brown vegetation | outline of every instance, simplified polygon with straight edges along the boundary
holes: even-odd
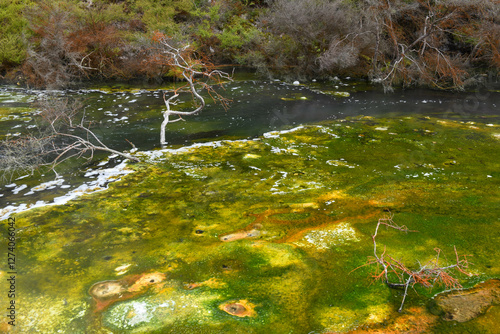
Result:
[[[372,237],[374,249],[374,257],[369,260],[366,265],[377,264],[377,269],[373,276],[375,280],[382,279],[389,288],[404,289],[402,301],[398,311],[402,311],[408,292],[408,288],[418,285],[428,288],[432,288],[438,285],[443,285],[448,289],[460,289],[462,287],[458,279],[453,276],[452,270],[467,276],[473,276],[467,271],[469,263],[466,255],[459,256],[455,247],[455,252],[456,260],[455,264],[442,266],[440,263],[440,256],[441,250],[438,248],[434,249],[437,253],[435,258],[422,265],[420,263],[418,269],[410,269],[400,260],[396,259],[386,252],[386,246],[381,254],[377,248],[376,238],[381,225],[404,232],[416,232],[410,230],[405,226],[399,226],[393,220],[393,215],[391,214],[379,219],[373,236]]]
[[[424,85],[442,89],[460,89],[476,80],[478,75],[490,71],[496,75],[500,66],[500,11],[496,1],[451,0],[447,1],[417,0],[410,1],[398,0],[283,0],[246,2],[231,0],[218,0],[209,2],[169,1],[165,7],[151,0],[74,2],[65,0],[51,1],[44,0],[26,8],[23,15],[29,29],[28,53],[22,70],[28,84],[41,87],[64,87],[85,78],[114,79],[146,78],[157,80],[177,75],[166,66],[158,66],[158,47],[151,38],[157,30],[180,43],[173,45],[191,45],[192,50],[218,63],[238,63],[253,67],[263,74],[291,78],[326,78],[337,75],[365,77],[382,84],[389,89],[393,86]],[[15,64],[20,59],[17,53],[12,59],[4,59],[0,65]]]
[[[338,74],[367,76],[389,89],[394,85],[423,85],[444,89],[465,87],[475,76],[475,69],[490,69],[498,73],[500,17],[498,8],[493,1],[479,2],[460,0],[437,2],[428,0],[406,1],[367,0],[350,3],[344,1],[276,0],[267,14],[261,18],[260,24],[270,33],[260,47],[265,57],[256,58],[255,65],[280,72],[292,73],[296,76],[325,76]]]

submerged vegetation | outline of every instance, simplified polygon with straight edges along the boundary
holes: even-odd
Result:
[[[22,272],[19,276],[17,302],[23,307],[18,316],[19,332],[34,331],[49,333],[257,333],[400,332],[443,333],[488,332],[495,327],[495,310],[463,324],[445,321],[453,316],[453,299],[439,299],[430,311],[426,308],[432,296],[443,289],[436,286],[430,290],[417,285],[409,289],[403,312],[398,313],[403,291],[372,283],[372,269],[363,265],[367,255],[373,254],[372,234],[374,226],[387,208],[394,214],[393,218],[420,232],[405,234],[391,228],[377,236],[377,242],[387,246],[391,256],[410,267],[436,259],[433,248],[442,248],[442,261],[454,262],[453,247],[467,252],[475,265],[468,268],[476,277],[457,276],[464,289],[499,275],[498,228],[499,126],[417,117],[398,119],[359,117],[294,128],[286,132],[271,132],[253,140],[223,140],[177,149],[154,150],[149,162],[130,165],[134,172],[111,184],[108,190],[82,197],[65,205],[39,208],[16,214],[18,239],[17,252]],[[495,302],[493,294],[476,305],[478,315]],[[1,318],[0,327],[3,331],[8,326]],[[4,285],[6,272],[2,270],[0,276]]]
[[[208,57],[216,64],[244,65],[268,76],[295,79],[312,78],[323,78],[341,75],[369,78],[390,89],[393,85],[425,85],[438,88],[461,88],[473,82],[479,74],[490,73],[497,74],[500,66],[500,15],[496,1],[449,0],[445,1],[417,0],[410,1],[362,0],[263,0],[251,1],[229,0],[204,1],[194,0],[137,0],[119,1],[97,0],[85,1],[73,0],[39,1],[22,0],[12,1],[2,0],[0,15],[3,20],[0,48],[0,75],[13,82],[40,87],[65,87],[87,79],[140,79],[159,80],[176,77],[175,70],[167,66],[159,66],[156,60],[161,56],[153,36],[159,32],[183,44],[193,45],[199,57]]]

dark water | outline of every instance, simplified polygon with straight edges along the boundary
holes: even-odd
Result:
[[[268,131],[285,129],[299,125],[360,116],[383,117],[396,117],[416,115],[469,122],[498,123],[500,116],[497,106],[500,102],[499,83],[493,82],[480,85],[466,92],[444,92],[425,89],[401,90],[386,94],[379,88],[360,82],[344,79],[321,83],[311,82],[306,85],[295,85],[278,81],[262,81],[248,80],[229,83],[218,89],[219,93],[231,100],[230,107],[226,110],[206,96],[208,105],[202,113],[168,125],[167,130],[167,143],[173,148],[211,140],[255,138]],[[121,151],[132,149],[131,142],[142,152],[159,148],[159,130],[162,119],[161,112],[164,108],[163,91],[172,87],[133,87],[125,85],[102,86],[95,88],[53,92],[28,90],[8,86],[0,87],[0,139],[14,139],[29,133],[36,133],[36,109],[33,103],[49,95],[79,99],[85,104],[85,118],[92,122],[92,130],[110,147]],[[67,165],[57,171],[64,180],[41,191],[31,191],[37,184],[54,181],[55,174],[51,172],[36,173],[32,176],[22,174],[10,179],[4,179],[0,187],[0,207],[50,200],[76,188],[90,178],[95,179],[96,175],[88,176],[90,170],[108,168],[118,163],[121,159],[114,159],[108,163],[102,162],[106,155],[99,153],[93,163],[81,165],[82,161]],[[182,110],[190,110],[190,94],[181,95],[178,107]]]
[[[87,118],[94,123],[93,131],[113,149],[128,150],[132,141],[144,156],[156,155],[156,161],[127,165],[119,159],[100,155],[89,165],[74,161],[58,168],[59,176],[52,173],[16,176],[0,185],[0,220],[15,212],[17,244],[19,325],[9,332],[72,333],[309,333],[344,332],[372,327],[376,332],[489,333],[497,327],[498,307],[466,323],[448,322],[426,310],[433,296],[447,287],[411,288],[403,312],[397,313],[402,293],[374,280],[376,266],[364,266],[374,253],[372,236],[377,220],[392,212],[395,222],[419,233],[383,229],[377,238],[378,250],[398,259],[412,270],[432,263],[438,248],[440,265],[453,264],[456,256],[468,254],[471,277],[450,271],[466,288],[499,275],[498,256],[500,123],[497,107],[500,95],[494,83],[461,94],[412,89],[385,95],[379,88],[348,80],[301,85],[246,80],[228,84],[221,93],[233,101],[229,111],[211,103],[202,114],[168,126],[169,149],[157,151],[163,101],[160,87],[142,88],[120,86],[50,93],[83,99]],[[36,129],[36,109],[30,104],[48,93],[5,87],[0,90],[0,137],[14,139]],[[0,290],[7,291],[6,266],[0,268]],[[30,205],[45,206],[49,203],[66,204],[18,213]],[[107,191],[85,196],[80,194],[105,188],[111,182]],[[189,94],[178,107],[189,110]],[[7,240],[7,224],[0,225],[0,234]],[[0,332],[9,327],[0,319]],[[135,172],[122,177],[128,167]]]

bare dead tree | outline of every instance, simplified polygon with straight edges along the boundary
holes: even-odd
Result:
[[[222,80],[232,80],[231,76],[227,73],[216,69],[207,60],[200,57],[196,57],[196,53],[189,44],[184,45],[180,47],[174,47],[172,42],[166,36],[160,33],[156,33],[154,39],[160,47],[160,56],[158,60],[160,63],[169,67],[176,71],[178,76],[185,80],[186,84],[169,92],[164,92],[163,98],[167,109],[162,112],[163,116],[160,132],[160,141],[161,145],[167,145],[165,132],[166,127],[169,123],[184,120],[182,116],[194,115],[200,112],[205,108],[206,104],[204,97],[200,94],[200,90],[206,90],[215,102],[219,101],[226,110],[228,106],[229,100],[223,97],[215,91],[214,86],[222,84]],[[195,105],[194,109],[190,111],[183,111],[173,110],[171,107],[176,105],[180,92],[187,92],[191,92],[193,101]],[[167,93],[173,93],[173,95],[167,98]],[[171,119],[172,114],[178,117],[174,119]]]
[[[463,287],[453,275],[452,269],[467,276],[474,275],[467,271],[469,263],[466,255],[459,256],[455,246],[455,263],[453,264],[444,266],[440,264],[440,258],[441,250],[435,247],[436,257],[424,264],[419,264],[419,268],[414,270],[409,268],[400,260],[396,259],[387,253],[386,248],[380,253],[377,247],[376,238],[381,225],[407,233],[416,231],[409,230],[406,226],[400,226],[393,221],[393,214],[388,215],[379,219],[372,238],[373,244],[373,258],[369,258],[368,262],[362,266],[376,264],[377,268],[375,272],[372,276],[376,280],[382,279],[387,286],[391,288],[400,289],[404,290],[402,301],[398,311],[402,311],[408,292],[410,286],[420,285],[426,288],[431,288],[437,285],[443,285],[449,289],[459,289]]]
[[[45,163],[41,153],[43,152],[48,144],[48,139],[43,139],[31,137],[18,138],[20,139],[5,140],[0,143],[0,171],[2,171],[0,178],[3,181],[10,181],[16,174],[25,173],[34,173],[37,167]]]
[[[139,161],[139,159],[129,154],[112,149],[105,145],[91,129],[92,123],[86,120],[84,109],[79,101],[73,101],[65,98],[63,99],[47,99],[38,103],[42,110],[41,116],[44,120],[47,127],[46,131],[47,133],[46,138],[51,138],[51,149],[46,153],[51,154],[55,154],[55,158],[51,162],[52,168],[67,159],[74,157],[84,157],[88,160],[92,159],[95,151],[103,151],[114,154],[133,161]]]

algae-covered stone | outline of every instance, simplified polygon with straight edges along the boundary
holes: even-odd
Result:
[[[475,318],[484,313],[493,305],[500,306],[500,280],[496,279],[492,279],[477,285],[473,288],[461,291],[454,291],[441,294],[435,297],[430,306],[433,313],[437,314],[442,316],[444,320],[450,321],[465,322]]]

